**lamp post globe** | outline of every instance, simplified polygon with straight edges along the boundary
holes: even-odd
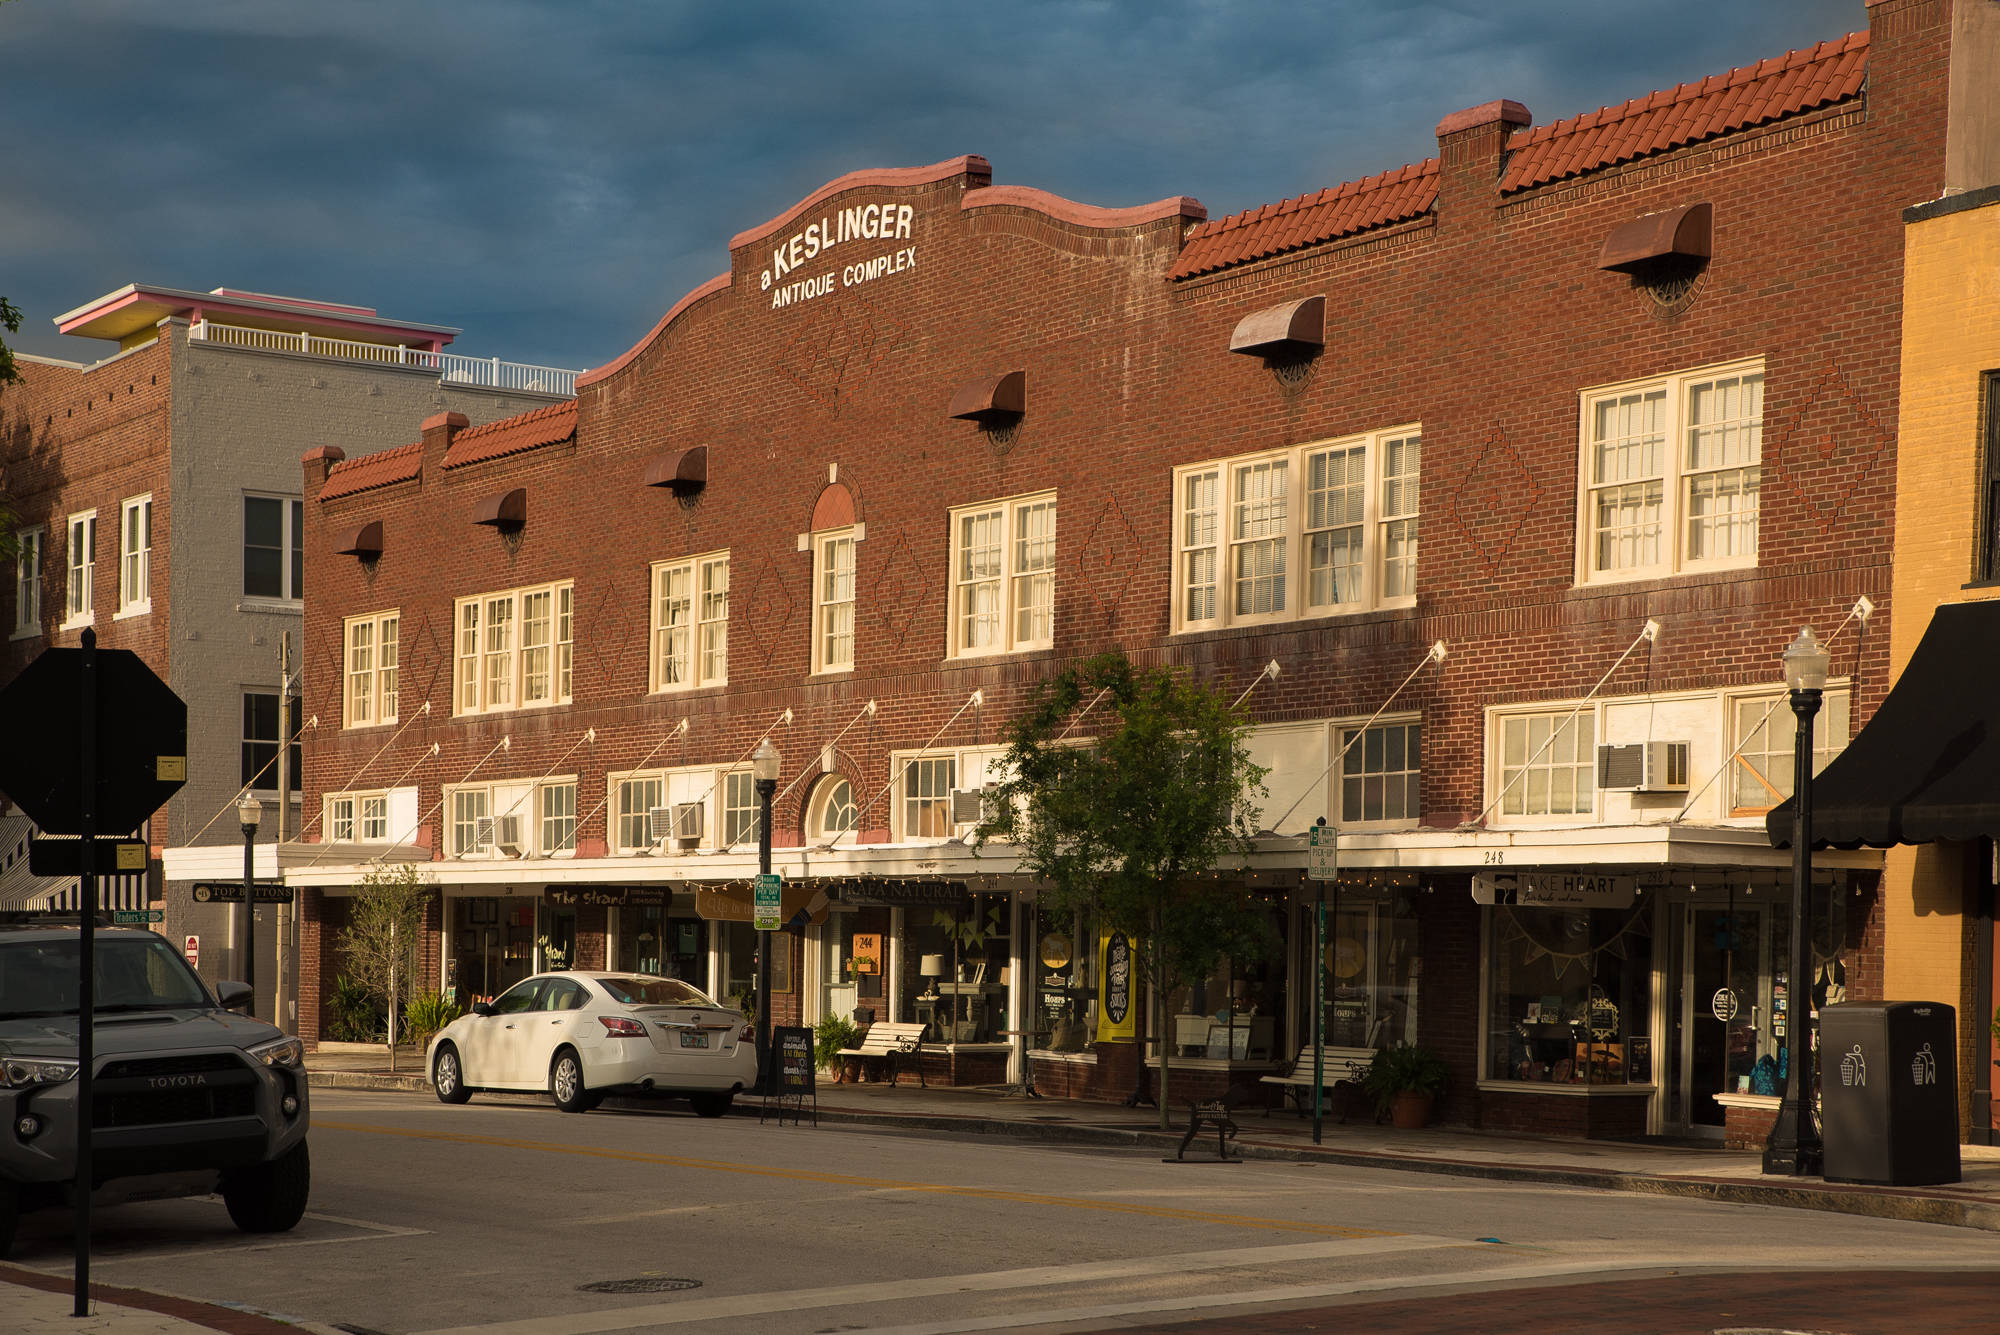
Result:
[[[772,869],[772,806],[781,763],[781,752],[766,736],[759,741],[751,756],[755,791],[759,804],[759,874],[768,876]],[[757,1091],[761,1096],[771,1091],[771,1034],[770,959],[773,933],[764,932],[757,944],[757,1024],[756,1039],[758,1064]]]
[[[1815,1177],[1822,1171],[1823,1145],[1812,1104],[1813,1076],[1811,969],[1812,963],[1811,921],[1812,769],[1815,717],[1819,712],[1830,659],[1807,626],[1783,653],[1784,676],[1795,721],[1793,780],[1793,888],[1791,910],[1791,944],[1787,986],[1787,1078],[1782,1099],[1763,1154],[1763,1173]]]
[[[255,958],[254,839],[261,820],[262,802],[247,792],[240,799],[237,806],[244,842],[244,912],[246,916],[241,963],[242,981],[252,989],[247,1013],[255,1015]]]

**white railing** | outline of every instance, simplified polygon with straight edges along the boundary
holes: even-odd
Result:
[[[445,382],[507,390],[574,396],[578,371],[509,362],[496,358],[482,359],[406,347],[323,337],[304,331],[296,333],[259,329],[201,321],[191,326],[189,338],[229,346],[296,353],[372,363],[407,366],[437,372]]]

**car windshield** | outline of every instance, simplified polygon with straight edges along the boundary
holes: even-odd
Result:
[[[102,1011],[211,1006],[205,989],[168,941],[155,936],[105,936],[94,940],[95,1009]],[[80,938],[0,941],[0,1020],[26,1016],[74,1013],[79,1009]]]
[[[618,1002],[631,1005],[678,1004],[714,1005],[711,999],[688,983],[672,978],[641,976],[594,977],[594,982]]]

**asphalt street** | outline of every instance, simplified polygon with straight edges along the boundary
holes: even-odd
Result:
[[[1195,1319],[1209,1330],[1309,1330],[1330,1309],[1347,1330],[1709,1330],[1669,1301],[1714,1302],[1754,1271],[1807,1276],[1830,1293],[1860,1287],[1878,1307],[1902,1301],[1908,1325],[1866,1326],[1789,1321],[1795,1330],[1945,1332],[1937,1310],[2000,1311],[1956,1277],[2000,1260],[2000,1239],[1978,1230],[1742,1205],[1288,1162],[1163,1163],[1157,1150],[980,1142],[842,1126],[759,1125],[754,1119],[697,1120],[680,1105],[566,1117],[543,1100],[483,1098],[454,1109],[413,1094],[326,1090],[315,1093],[313,1209],[294,1233],[246,1239],[213,1200],[154,1202],[101,1212],[94,1273],[99,1279],[383,1335],[574,1335],[601,1331],[762,1332],[1163,1329]],[[27,1220],[14,1260],[49,1274],[68,1272],[66,1216]],[[1563,1302],[1517,1297],[1556,1284]],[[1899,1271],[1862,1284],[1861,1271]]]

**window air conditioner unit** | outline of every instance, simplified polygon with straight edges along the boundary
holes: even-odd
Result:
[[[1600,744],[1597,748],[1597,788],[1608,791],[1653,792],[1687,792],[1690,787],[1690,742],[1648,741],[1634,744]]]
[[[496,827],[495,820],[491,817],[477,817],[475,821],[474,847],[465,851],[471,854],[492,848],[495,840]]]
[[[953,789],[950,795],[952,820],[955,825],[978,824],[990,817],[994,809],[985,787],[970,789]]]
[[[638,851],[645,852],[653,852],[672,836],[672,808],[663,806],[648,808],[646,824],[647,847]]]
[[[505,815],[497,818],[494,841],[499,852],[506,857],[517,858],[523,856],[525,851],[521,833],[521,817],[517,815]]]
[[[704,834],[705,805],[699,802],[675,803],[672,808],[672,835],[680,849],[692,849],[699,844]]]

